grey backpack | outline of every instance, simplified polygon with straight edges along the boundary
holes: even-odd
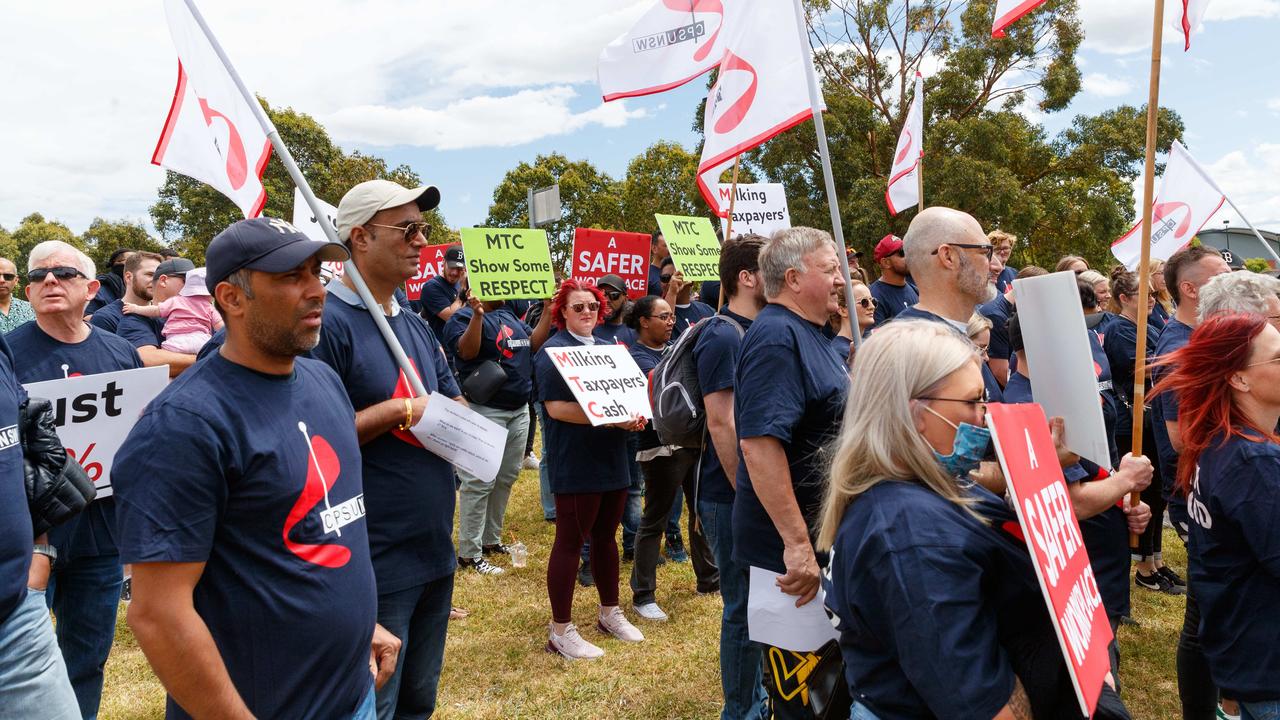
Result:
[[[740,338],[746,333],[737,321],[721,313],[702,320],[684,331],[674,345],[669,348],[652,372],[650,378],[650,391],[654,414],[653,425],[662,444],[686,448],[699,448],[703,446],[706,426],[705,408],[693,351],[699,337],[715,322],[727,322],[736,329]]]

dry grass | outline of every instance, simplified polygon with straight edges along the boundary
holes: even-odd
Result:
[[[668,563],[660,568],[658,602],[673,618],[667,623],[637,622],[648,638],[636,646],[602,638],[593,627],[597,599],[594,589],[577,588],[574,616],[585,637],[607,649],[601,661],[570,663],[544,652],[549,608],[545,590],[545,567],[553,536],[552,526],[542,520],[536,473],[525,471],[517,484],[508,515],[508,528],[530,547],[530,565],[493,578],[469,572],[458,575],[454,603],[471,610],[471,617],[450,624],[437,718],[506,718],[718,718],[720,692],[718,674],[719,598],[697,596],[691,566]],[[1134,589],[1134,614],[1143,627],[1121,629],[1123,694],[1136,720],[1158,720],[1179,715],[1173,657],[1182,618],[1182,600]],[[106,684],[100,716],[106,720],[146,720],[163,718],[164,694],[123,621],[123,606],[115,647],[106,669]],[[1170,564],[1181,572],[1186,566],[1180,541],[1166,530],[1165,546]],[[625,575],[630,565],[623,565],[622,603],[630,605]]]

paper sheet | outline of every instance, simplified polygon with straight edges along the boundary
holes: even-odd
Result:
[[[493,482],[498,472],[506,444],[507,430],[467,407],[439,393],[432,393],[422,418],[411,430],[416,438],[429,450],[464,471],[485,482]]]
[[[754,641],[797,652],[809,652],[819,650],[827,641],[838,638],[838,634],[824,610],[825,594],[820,586],[815,598],[799,608],[795,607],[796,597],[783,593],[776,583],[778,573],[753,566],[750,570],[748,609],[749,638]]]

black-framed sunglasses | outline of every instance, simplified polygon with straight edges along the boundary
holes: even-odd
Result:
[[[594,301],[583,303],[581,302],[575,303],[569,306],[570,310],[576,313],[580,313],[586,310],[592,312],[596,312],[599,310],[600,304]]]
[[[16,273],[0,273],[0,279],[6,282],[10,282],[15,281],[18,277]]]
[[[884,257],[896,257],[894,256],[905,258],[905,253],[903,249],[898,250],[893,252]]]
[[[424,239],[429,239],[431,235],[432,227],[424,221],[414,221],[406,225],[388,225],[369,222],[367,224],[374,227],[379,227],[389,229],[394,229],[402,231],[406,242],[412,241],[417,234],[421,233]]]
[[[672,274],[667,274],[665,275],[660,275],[660,279],[662,283],[669,283],[674,275]]]
[[[871,309],[875,308],[877,304],[875,298],[862,298],[857,301],[858,305],[865,309]]]
[[[942,245],[946,245],[957,248],[982,250],[989,262],[993,258],[994,246],[990,244],[945,243],[944,243]],[[931,252],[931,255],[938,255],[941,245]]]
[[[26,276],[29,283],[37,283],[44,282],[47,276],[51,274],[59,281],[67,281],[77,277],[88,279],[86,275],[78,269],[70,266],[56,266],[31,269]]]
[[[604,295],[610,300],[616,300],[622,297],[623,293],[619,291],[611,289],[603,289]]]

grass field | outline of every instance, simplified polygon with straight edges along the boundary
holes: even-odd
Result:
[[[530,548],[529,566],[492,578],[465,571],[457,577],[454,604],[471,611],[470,617],[450,623],[437,717],[462,719],[521,718],[648,718],[656,720],[718,717],[720,692],[718,672],[719,597],[698,597],[690,564],[667,563],[659,569],[658,603],[672,616],[668,623],[643,622],[628,613],[646,635],[646,642],[633,645],[602,637],[593,627],[598,600],[594,588],[577,588],[574,617],[586,638],[604,647],[608,654],[600,661],[570,663],[544,652],[550,611],[545,589],[545,567],[553,537],[552,525],[542,520],[536,472],[524,471],[516,485],[508,515],[508,528]],[[1159,720],[1179,716],[1174,665],[1175,646],[1183,615],[1182,599],[1134,589],[1134,616],[1142,626],[1121,628],[1123,696],[1136,720]],[[164,693],[125,624],[122,604],[114,650],[108,663],[100,717],[104,720],[147,720],[163,718]],[[1167,529],[1164,543],[1169,564],[1183,573],[1186,561],[1179,540]],[[630,595],[623,565],[622,605],[629,607]]]

